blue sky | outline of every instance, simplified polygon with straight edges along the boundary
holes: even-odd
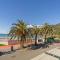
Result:
[[[0,0],[0,33],[7,33],[9,30],[11,26],[11,24],[17,21],[17,19],[21,19],[19,18],[24,19],[25,22],[29,24],[39,24],[37,25],[41,24],[40,25],[46,22],[48,22],[50,24],[55,24],[60,23],[60,0]]]

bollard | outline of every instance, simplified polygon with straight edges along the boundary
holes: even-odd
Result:
[[[11,51],[13,51],[13,46],[11,46]]]

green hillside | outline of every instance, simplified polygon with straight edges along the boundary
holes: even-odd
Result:
[[[60,22],[59,24],[53,25],[52,26],[54,30],[54,33],[60,35]]]

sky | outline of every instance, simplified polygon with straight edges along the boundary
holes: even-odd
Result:
[[[0,0],[0,33],[5,33],[9,32],[10,29],[12,25],[12,23],[16,23],[18,19],[22,19],[28,24],[32,24],[41,25],[47,22],[47,23],[51,24],[55,24],[60,23],[60,0]]]

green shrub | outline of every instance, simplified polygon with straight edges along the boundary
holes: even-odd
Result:
[[[54,42],[54,38],[53,37],[49,37],[48,39],[47,37],[47,43],[53,43]]]

